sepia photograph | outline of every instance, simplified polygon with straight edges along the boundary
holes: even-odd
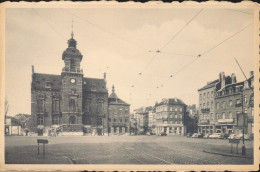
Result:
[[[39,3],[26,3],[20,6],[7,2],[2,10],[4,22],[2,64],[1,97],[2,101],[1,108],[1,139],[1,169],[6,170],[30,169],[91,170],[175,170],[179,168],[183,170],[201,169],[208,170],[257,170],[259,159],[258,139],[259,123],[259,73],[258,40],[259,12],[255,3],[229,4],[220,3],[213,5],[206,3],[202,4],[126,3],[99,3],[58,3],[54,5]]]

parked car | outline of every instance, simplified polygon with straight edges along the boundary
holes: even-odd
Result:
[[[167,136],[167,134],[163,132],[163,133],[160,134],[160,136]]]
[[[210,134],[209,138],[215,138],[219,139],[223,138],[223,134],[219,133],[215,133],[211,135]]]
[[[192,136],[192,138],[198,138],[198,133],[194,133]]]
[[[191,133],[187,133],[187,138],[189,138],[193,135]]]
[[[210,138],[208,137],[212,134],[207,133],[209,134],[204,135],[203,138]]]
[[[199,133],[198,136],[198,138],[203,138],[204,134],[203,133]]]
[[[244,134],[244,140],[251,140],[251,138],[249,134]],[[236,139],[241,139],[242,141],[243,137],[243,134],[242,133],[235,136]]]
[[[229,139],[236,139],[236,135],[234,134],[230,134],[228,138]]]
[[[229,135],[230,134],[224,134],[223,137],[223,139],[228,139]]]

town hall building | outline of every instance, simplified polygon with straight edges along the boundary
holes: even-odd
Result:
[[[106,85],[106,73],[104,73],[104,78],[102,79],[84,77],[83,71],[80,66],[83,56],[77,48],[77,43],[72,32],[71,37],[68,41],[68,48],[62,53],[62,59],[64,62],[64,66],[60,75],[36,73],[34,71],[34,67],[32,66],[31,100],[31,112],[33,125],[31,130],[36,132],[40,135],[49,135],[53,132],[59,135],[108,135],[110,132],[114,133],[114,127],[111,132],[109,117],[114,115],[109,113],[109,101],[113,107],[120,106],[125,106],[124,120],[124,125],[118,124],[121,128],[126,125],[123,129],[124,133],[129,131],[128,123],[125,119],[129,119],[129,105],[117,98],[116,101],[120,100],[122,102],[117,104],[113,101],[113,96],[109,98],[108,95],[108,91]],[[113,90],[112,95],[115,94]]]

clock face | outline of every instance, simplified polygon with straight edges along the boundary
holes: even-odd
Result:
[[[75,83],[77,81],[75,79],[71,79],[71,83]]]

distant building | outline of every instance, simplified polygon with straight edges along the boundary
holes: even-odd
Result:
[[[22,135],[21,126],[20,121],[16,119],[15,118],[10,116],[6,116],[5,125],[5,134],[6,136],[11,135]]]
[[[174,99],[163,99],[159,104],[158,102],[155,106],[156,118],[156,134],[165,133],[169,135],[185,135],[186,133],[186,128],[184,125],[184,117],[185,119],[187,105],[181,100],[177,98],[172,98]]]
[[[156,125],[156,112],[154,107],[151,107],[148,111],[148,130],[152,132],[152,133],[156,133],[156,127],[155,129]]]
[[[198,115],[198,110],[196,106],[196,104],[191,104],[193,105],[187,105],[187,111],[189,115],[190,116],[194,116]]]
[[[117,96],[115,92],[114,85],[112,88],[112,92],[109,96],[108,98],[109,112],[109,120],[108,118],[109,124],[108,133],[113,135],[116,134],[116,135],[123,134],[129,134],[130,132],[130,105],[125,102],[119,98]]]
[[[134,119],[135,117],[137,131],[141,133],[146,133],[148,130],[148,119],[149,109],[145,107],[140,107],[142,108],[135,109],[134,112]]]
[[[185,115],[184,124],[186,127],[186,132],[189,133],[196,133],[198,129],[198,111],[195,104],[191,105],[188,105],[187,108],[187,115]]]

